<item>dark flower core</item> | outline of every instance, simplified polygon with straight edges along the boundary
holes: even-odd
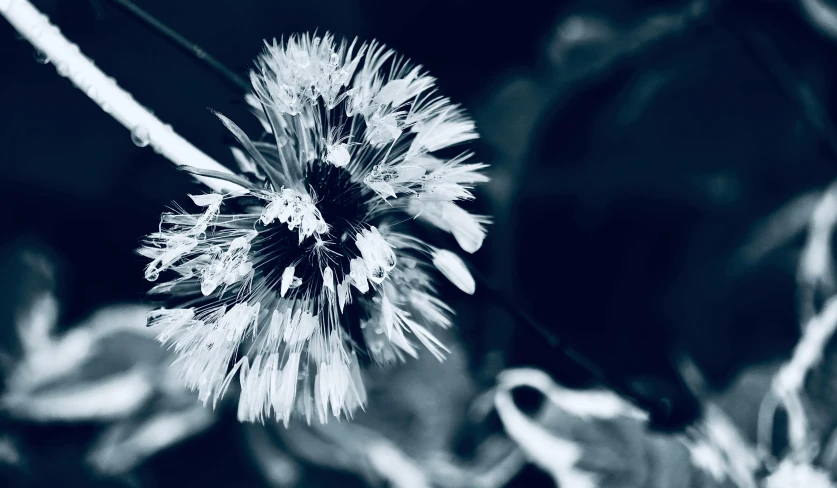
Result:
[[[260,233],[252,242],[252,255],[259,256],[259,267],[269,281],[278,283],[286,267],[295,266],[294,275],[302,279],[303,284],[297,289],[289,292],[301,297],[308,295],[314,297],[319,295],[324,286],[322,272],[327,266],[332,269],[336,283],[342,282],[349,273],[351,259],[362,255],[354,242],[355,234],[369,227],[363,223],[363,195],[361,185],[351,181],[348,171],[328,164],[313,163],[306,168],[305,183],[314,198],[323,218],[330,228],[329,235],[320,242],[312,236],[300,243],[298,229],[290,230],[286,224],[275,221],[267,225],[258,222],[255,229]]]
[[[288,291],[286,297],[296,296],[302,298],[308,297],[318,301],[323,299],[322,291],[325,287],[322,271],[327,267],[331,268],[334,278],[332,285],[336,292],[337,283],[343,282],[350,271],[350,261],[362,255],[355,243],[355,235],[369,227],[364,221],[366,207],[365,202],[369,197],[362,184],[352,181],[348,171],[324,162],[315,161],[307,166],[304,176],[305,185],[330,229],[328,237],[320,242],[312,236],[299,243],[298,229],[291,231],[286,224],[275,221],[267,225],[257,222],[255,227],[259,234],[252,242],[251,256],[259,256],[256,274],[276,292],[280,290],[282,274],[287,267],[295,266],[294,275],[302,280],[300,287]],[[340,325],[358,346],[360,363],[366,363],[368,359],[359,323],[367,318],[365,308],[356,304],[346,304],[340,319]],[[360,296],[356,296],[355,300],[366,300]]]

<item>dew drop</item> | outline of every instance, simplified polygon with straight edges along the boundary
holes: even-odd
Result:
[[[111,113],[112,107],[106,102],[104,102],[100,105],[102,110],[106,113]]]
[[[37,50],[33,52],[33,59],[40,64],[47,64],[49,63],[49,59],[47,55],[41,51]]]
[[[150,141],[150,136],[147,129],[143,127],[136,127],[132,132],[131,138],[133,143],[138,147],[145,147],[149,145]]]

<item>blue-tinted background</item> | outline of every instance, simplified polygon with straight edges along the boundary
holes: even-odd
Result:
[[[837,171],[837,157],[780,81],[790,79],[832,114],[835,43],[813,26],[794,2],[535,1],[485,2],[466,0],[391,2],[363,0],[225,2],[137,0],[139,5],[244,77],[265,39],[314,30],[384,42],[425,67],[437,78],[440,90],[472,111],[483,137],[476,146],[478,158],[492,164],[493,182],[481,191],[476,209],[496,216],[487,241],[471,262],[505,295],[615,379],[652,403],[663,397],[673,406],[662,427],[679,428],[694,417],[699,409],[672,366],[672,358],[684,350],[693,358],[713,387],[722,388],[744,367],[787,354],[797,338],[794,277],[800,235],[778,250],[750,259],[747,245],[759,221],[788,201],[827,184]],[[198,186],[152,150],[133,145],[129,133],[47,65],[36,63],[31,46],[0,22],[0,178],[2,269],[3,345],[13,358],[18,350],[11,324],[33,273],[19,262],[20,249],[36,248],[52,259],[62,327],[69,327],[105,304],[146,301],[141,258],[133,254],[141,236],[156,228],[160,212]],[[194,144],[223,163],[231,164],[225,132],[208,108],[219,110],[251,131],[257,128],[239,94],[212,72],[106,1],[34,1],[95,63]],[[459,316],[457,332],[478,385],[506,365],[538,365],[570,385],[585,385],[592,377],[515,318],[484,290],[469,298],[449,294]],[[140,486],[225,485],[260,486],[261,479],[237,444],[233,414],[206,433],[155,457],[144,466]],[[4,419],[0,427],[22,434],[30,460],[26,472],[11,473],[16,482],[38,486],[120,486],[118,481],[94,480],[81,466],[82,447],[97,430],[91,425],[27,425]],[[311,471],[309,483],[332,483],[336,473]],[[520,479],[544,480],[526,471]]]

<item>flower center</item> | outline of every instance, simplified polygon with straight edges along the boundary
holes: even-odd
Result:
[[[329,227],[328,234],[314,234],[299,242],[299,232],[289,230],[286,225],[273,222],[264,225],[260,222],[256,225],[259,234],[252,244],[254,251],[252,255],[260,257],[256,265],[270,283],[278,283],[286,267],[294,267],[293,275],[303,281],[299,288],[291,291],[297,296],[318,299],[321,291],[326,287],[334,286],[343,281],[350,272],[350,260],[362,255],[355,242],[355,235],[368,227],[364,223],[364,188],[360,183],[352,182],[348,171],[324,162],[315,162],[308,165],[304,174],[306,188],[314,199],[316,207]],[[326,268],[331,269],[335,283],[325,283],[323,273]]]

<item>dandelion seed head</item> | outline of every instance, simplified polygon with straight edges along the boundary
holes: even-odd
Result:
[[[360,364],[384,365],[403,361],[425,350],[442,361],[447,350],[432,329],[450,327],[452,311],[436,294],[433,278],[444,275],[465,292],[474,293],[474,282],[464,262],[451,251],[436,248],[409,233],[413,217],[452,234],[465,252],[473,253],[482,245],[488,218],[469,213],[458,202],[473,199],[472,187],[487,180],[484,164],[470,162],[471,152],[447,159],[435,152],[476,139],[475,125],[462,109],[434,91],[435,79],[380,44],[337,41],[331,36],[302,35],[267,44],[251,75],[253,93],[245,97],[266,132],[253,139],[227,118],[218,116],[239,142],[232,155],[242,170],[236,181],[248,183],[239,193],[191,195],[196,212],[163,213],[159,231],[148,236],[138,253],[150,259],[144,275],[150,282],[169,276],[150,291],[168,296],[170,307],[150,312],[149,325],[159,328],[158,340],[174,350],[182,379],[206,403],[216,403],[237,376],[241,387],[238,415],[242,421],[262,421],[272,417],[287,424],[292,416],[325,422],[331,417],[349,417],[366,403]]]

